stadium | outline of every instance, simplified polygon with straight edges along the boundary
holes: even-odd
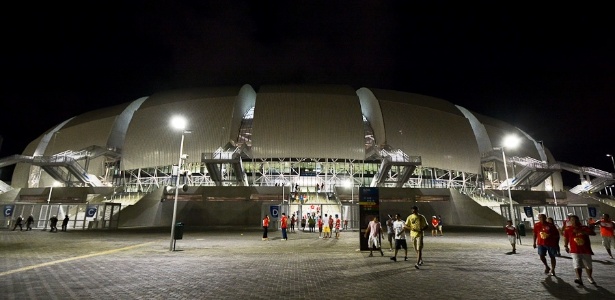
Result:
[[[222,226],[259,227],[261,219],[275,207],[290,216],[294,214],[300,219],[308,215],[340,215],[354,230],[362,224],[358,217],[363,188],[377,188],[381,216],[394,213],[409,214],[411,206],[417,205],[425,216],[440,215],[446,225],[502,226],[507,218],[530,223],[540,213],[547,213],[559,222],[571,211],[586,221],[606,213],[615,214],[615,202],[608,187],[615,182],[613,173],[558,161],[545,146],[517,127],[434,97],[398,91],[339,85],[265,85],[257,88],[246,84],[242,86],[175,90],[158,93],[118,105],[84,113],[67,120],[44,132],[20,153],[0,159],[0,168],[15,165],[11,183],[0,183],[0,199],[5,211],[1,221],[7,227],[17,215],[34,215],[36,227],[45,228],[50,215],[71,216],[70,229],[170,226],[175,219],[189,226]],[[578,173],[579,183],[574,188],[564,188],[561,172]],[[179,129],[171,126],[171,120],[179,117],[187,124]],[[517,137],[518,146],[503,144],[511,136]]]

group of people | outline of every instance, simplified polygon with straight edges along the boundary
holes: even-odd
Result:
[[[321,216],[317,218],[317,222],[311,215],[310,217],[311,223],[314,223],[314,226],[310,226],[310,232],[315,232],[311,227],[315,227],[316,222],[318,223],[319,233],[319,238],[331,238],[334,232],[336,240],[340,237],[340,233],[342,222],[338,214],[337,213],[334,218],[325,213],[324,217]],[[289,220],[285,213],[282,213],[280,220],[280,228],[282,232],[282,240],[288,240],[288,231]],[[262,221],[263,233],[262,241],[269,240],[268,235],[269,226],[271,221],[270,217],[267,215],[265,215]],[[295,232],[294,231],[294,223],[296,219],[295,214],[293,214],[290,220],[291,231]]]
[[[422,255],[424,231],[430,227],[429,226],[424,216],[418,213],[418,207],[413,205],[411,214],[404,221],[399,213],[395,215],[395,220],[391,222],[391,227],[389,232],[392,232],[395,242],[395,248],[393,256],[389,259],[393,261],[397,261],[397,254],[400,249],[404,249],[404,261],[408,260],[408,248],[406,240],[406,232],[409,231],[412,245],[416,253],[416,262],[414,266],[418,270],[423,263]],[[368,239],[368,246],[370,250],[369,256],[372,257],[374,249],[378,249],[382,257],[385,255],[380,246],[380,241],[382,237],[382,227],[376,215],[369,223],[365,231],[364,237]],[[387,227],[389,222],[387,220]],[[389,216],[391,220],[393,219]]]
[[[304,215],[301,221],[301,225],[304,232],[305,230],[306,224],[309,232],[316,232],[316,226],[319,230],[319,237],[322,237],[323,229],[328,224],[330,230],[333,231],[338,230],[338,234],[339,236],[339,231],[348,229],[348,220],[346,219],[342,221],[338,214],[335,215],[335,219],[333,219],[333,214],[328,217],[328,214],[325,214],[324,217],[330,219],[327,221],[323,221],[323,217],[322,215],[318,216],[314,213],[310,214],[308,213],[307,217]],[[291,226],[295,227],[294,226],[291,218]],[[339,218],[339,229],[337,224]]]
[[[50,218],[49,222],[50,228],[50,232],[57,232],[57,227],[58,219],[55,215]],[[21,214],[15,221],[13,232],[18,227],[20,227],[20,231],[23,231],[23,218]],[[28,231],[32,230],[32,224],[34,223],[34,219],[32,215],[30,215],[26,220],[26,231]],[[63,218],[62,224],[61,231],[67,231],[68,223],[70,219],[68,215],[65,215],[64,220]]]
[[[16,220],[14,226],[13,231],[16,230],[16,227],[20,226],[20,231],[23,231],[23,226],[22,221],[23,223],[23,218],[21,214]],[[30,215],[26,221],[26,231],[32,230],[32,225],[34,221],[34,219],[32,215]]]
[[[440,215],[436,216],[432,216],[431,224],[432,228],[432,236],[443,236],[442,228],[443,224],[442,223],[442,219]]]
[[[332,238],[332,232],[335,233],[335,238],[338,239],[340,235],[341,226],[342,222],[337,213],[334,218],[333,216],[329,216],[325,213],[324,218],[322,216],[318,218],[319,238]]]
[[[591,245],[590,236],[595,235],[595,227],[599,226],[602,239],[602,243],[611,259],[614,259],[610,248],[615,248],[615,239],[614,234],[615,222],[613,222],[608,214],[604,214],[600,220],[583,225],[578,216],[571,214],[564,220],[562,228],[558,228],[552,218],[546,216],[546,214],[538,214],[538,222],[534,224],[533,235],[533,248],[537,249],[539,257],[545,268],[544,271],[545,275],[555,276],[556,261],[556,257],[560,256],[560,237],[563,237],[564,250],[571,255],[573,268],[577,279],[573,281],[579,285],[583,285],[583,269],[587,270],[586,271],[588,282],[592,284],[596,283],[593,277],[592,260],[591,256],[594,255]],[[519,235],[519,231],[513,225],[510,219],[504,227],[512,247],[512,253],[516,253],[516,239]],[[545,256],[549,255],[549,263]]]

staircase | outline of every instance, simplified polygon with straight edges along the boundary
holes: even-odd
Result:
[[[389,151],[382,149],[380,153],[382,160],[379,170],[374,176],[370,185],[372,187],[382,186],[385,183],[392,183],[397,187],[402,187],[407,182],[417,166],[421,164],[421,158],[418,156],[409,156],[399,149],[395,151]],[[391,176],[390,172],[393,167],[400,167],[397,169],[402,171],[392,176]]]
[[[249,186],[247,176],[241,158],[242,149],[239,147],[230,147],[230,144],[226,149],[220,148],[212,154],[210,158],[202,157],[202,162],[206,167],[211,180],[215,182],[217,186],[221,186],[224,181],[233,181],[237,183],[241,186]]]
[[[561,171],[561,168],[559,164],[555,164],[550,166],[546,163],[529,157],[519,158],[521,157],[512,157],[511,159],[515,164],[525,166],[520,172],[516,174],[514,178],[508,184],[512,187],[518,186],[526,189],[530,189],[537,186],[543,182],[555,172]],[[503,189],[508,187],[500,185],[500,188]]]

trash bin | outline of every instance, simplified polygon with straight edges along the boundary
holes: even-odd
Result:
[[[180,222],[179,222],[175,224],[174,234],[174,238],[175,240],[182,239],[183,237],[184,224]]]

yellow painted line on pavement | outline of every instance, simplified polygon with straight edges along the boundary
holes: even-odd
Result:
[[[132,249],[144,246],[152,243],[150,242],[146,243],[116,249],[108,250],[100,252],[74,257],[53,261],[48,262],[31,266],[21,268],[7,271],[3,272],[0,272],[0,277],[3,276],[8,275],[19,272],[26,271],[34,269],[48,266],[66,262],[76,260],[88,258],[96,256],[105,255],[113,253]]]

